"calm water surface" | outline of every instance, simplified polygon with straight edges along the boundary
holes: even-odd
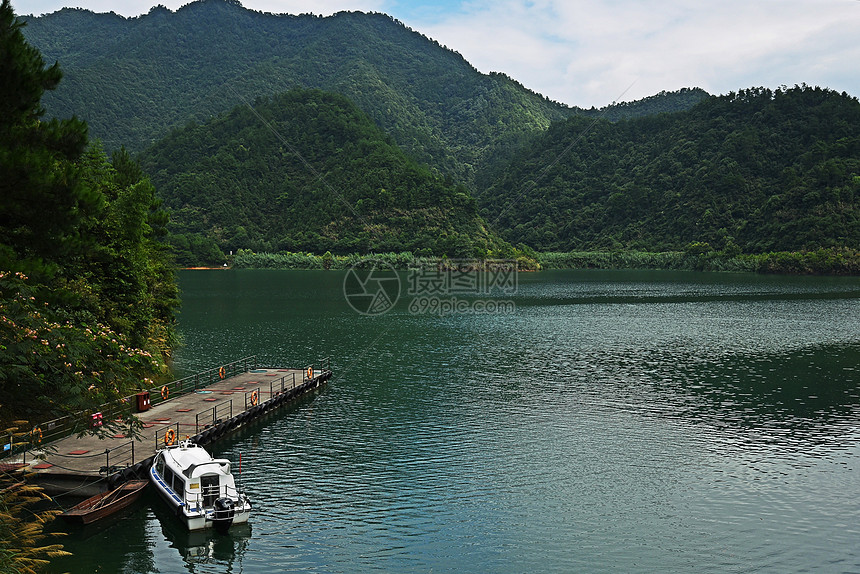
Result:
[[[188,271],[180,274],[184,303],[179,322],[186,342],[175,363],[181,375],[256,353],[263,366],[300,366],[330,354],[336,377],[319,395],[275,414],[216,446],[217,453],[243,463],[240,481],[255,504],[250,526],[226,536],[185,533],[154,498],[106,524],[71,532],[64,544],[77,556],[54,563],[54,571],[91,572],[546,572],[598,571],[753,572],[860,572],[860,282],[856,279],[768,277],[724,274],[587,271],[520,274],[515,314],[431,316],[410,314],[406,299],[381,317],[360,316],[345,303],[342,273],[301,271]]]

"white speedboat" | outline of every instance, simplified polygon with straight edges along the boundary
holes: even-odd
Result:
[[[155,456],[150,472],[150,480],[161,496],[191,531],[213,527],[220,532],[226,532],[231,525],[247,522],[250,514],[251,504],[245,495],[237,491],[231,471],[231,463],[225,459],[215,459],[203,448],[189,441],[183,441],[178,444],[159,450]]]

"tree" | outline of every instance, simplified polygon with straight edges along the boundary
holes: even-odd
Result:
[[[55,89],[62,76],[58,63],[47,67],[38,50],[27,43],[21,30],[24,24],[15,17],[9,0],[3,0],[0,6],[0,203],[0,268],[17,270],[49,276],[77,242],[76,229],[82,218],[99,206],[99,197],[82,185],[75,163],[87,144],[87,129],[84,123],[76,119],[41,121],[44,110],[40,102],[44,91]]]
[[[173,270],[163,242],[167,218],[155,196],[154,189],[135,162],[122,150],[116,153],[113,167],[97,143],[87,149],[87,125],[75,119],[42,121],[41,95],[57,86],[62,74],[56,64],[47,68],[39,52],[27,44],[8,0],[0,4],[0,196],[0,410],[0,424],[19,419],[43,420],[92,407],[127,394],[166,370],[166,357],[176,342],[173,312],[178,302]]]

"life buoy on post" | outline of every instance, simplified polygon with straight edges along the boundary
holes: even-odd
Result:
[[[163,400],[167,400],[169,396],[169,389],[167,385],[164,385],[161,389],[161,395]]]
[[[171,446],[175,444],[176,440],[176,433],[174,429],[168,429],[164,437],[164,444],[167,446]]]
[[[258,403],[259,398],[258,396],[258,392],[259,391],[255,390],[251,392],[251,402],[252,406],[256,406]]]
[[[226,372],[224,367],[222,365],[219,370],[219,375],[222,380],[226,377],[225,376]]]
[[[313,370],[312,366],[309,366],[306,371],[306,378],[308,379],[312,379],[313,377]]]
[[[36,444],[40,444],[43,438],[43,434],[40,427],[36,427],[31,431],[31,435],[32,441]]]

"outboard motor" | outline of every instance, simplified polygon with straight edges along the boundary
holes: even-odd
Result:
[[[221,497],[216,499],[213,506],[214,510],[213,523],[214,527],[218,533],[223,534],[227,533],[232,524],[235,512],[233,499],[225,497]]]

